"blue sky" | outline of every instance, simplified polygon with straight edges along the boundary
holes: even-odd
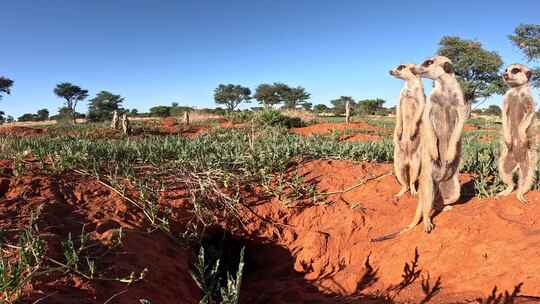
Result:
[[[69,81],[89,90],[91,97],[103,89],[126,97],[125,107],[145,110],[154,105],[172,103],[202,107],[214,107],[213,90],[219,83],[237,83],[254,88],[262,82],[281,82],[305,87],[312,95],[312,103],[323,103],[342,95],[350,95],[357,99],[381,97],[388,101],[387,106],[395,104],[401,85],[400,81],[389,76],[387,70],[400,63],[417,62],[435,53],[439,39],[444,35],[455,35],[478,40],[488,49],[498,51],[505,63],[524,62],[524,57],[510,43],[507,37],[519,23],[540,23],[540,0],[490,1],[455,0],[446,8],[441,1],[423,0],[413,1],[381,0],[376,1],[266,0],[199,1],[147,0],[19,0],[2,2],[0,58],[0,74],[16,81],[12,94],[0,100],[0,109],[16,117],[45,107],[55,113],[63,102],[52,93],[56,83]],[[77,110],[86,112],[86,101]],[[500,97],[494,97],[489,102],[500,103]]]

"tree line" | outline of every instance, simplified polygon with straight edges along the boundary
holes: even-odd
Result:
[[[271,108],[281,103],[284,109],[299,109],[311,110],[319,113],[324,112],[343,113],[346,102],[350,103],[353,113],[362,114],[382,114],[393,109],[383,108],[384,100],[380,99],[370,99],[355,101],[349,96],[343,96],[330,101],[332,109],[325,104],[313,105],[310,101],[311,95],[301,86],[293,87],[280,82],[259,84],[252,95],[250,88],[237,84],[220,84],[214,91],[214,99],[217,105],[224,106],[228,112],[237,110],[241,104],[246,104],[255,99],[262,108]],[[455,36],[445,36],[440,39],[437,54],[447,57],[453,61],[455,73],[462,86],[467,101],[480,104],[492,95],[505,93],[505,86],[500,76],[503,63],[501,56],[495,51],[486,50],[479,41],[467,39]],[[89,100],[89,106],[87,115],[76,112],[77,105],[88,97],[88,91],[78,86],[68,82],[61,82],[54,89],[54,94],[64,100],[63,106],[58,110],[58,115],[50,116],[47,109],[42,109],[34,113],[27,113],[18,118],[22,121],[54,119],[69,119],[74,121],[77,117],[85,117],[92,121],[100,121],[110,119],[112,111],[128,112],[133,115],[139,114],[136,109],[129,110],[122,107],[125,98],[107,91],[101,91],[94,98]],[[522,52],[529,63],[540,63],[540,24],[523,24],[518,26],[508,38],[514,46]],[[160,106],[152,107],[147,115],[156,116],[173,116],[193,109],[188,107],[180,107],[176,102],[169,106]],[[10,93],[15,81],[0,75],[0,98]],[[540,67],[533,67],[532,83],[535,87],[540,88]],[[0,111],[0,123],[14,119],[11,117],[5,117],[5,113]],[[488,112],[494,112],[494,107]]]

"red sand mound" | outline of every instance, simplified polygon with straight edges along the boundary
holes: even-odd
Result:
[[[323,292],[345,295],[358,292],[367,293],[381,289],[400,281],[404,264],[412,259],[417,247],[419,255],[419,264],[424,277],[429,273],[431,286],[439,276],[443,288],[431,301],[435,303],[469,300],[488,295],[495,285],[501,290],[511,290],[520,282],[524,283],[522,290],[524,294],[540,295],[540,259],[538,248],[540,241],[540,222],[538,218],[540,193],[534,192],[528,195],[530,203],[526,205],[519,203],[513,196],[498,200],[472,198],[472,182],[470,177],[462,175],[463,197],[458,206],[435,217],[436,230],[430,234],[424,233],[421,225],[412,231],[395,239],[371,244],[368,239],[396,231],[411,221],[417,201],[408,194],[400,200],[392,196],[400,189],[393,176],[388,176],[369,181],[364,185],[342,194],[328,197],[330,204],[304,208],[300,211],[288,208],[276,199],[256,206],[252,209],[265,220],[255,218],[249,229],[253,236],[266,239],[282,246],[292,253],[294,269],[303,274],[305,280]],[[317,185],[318,189],[325,192],[345,189],[358,183],[361,178],[380,175],[391,170],[391,165],[361,164],[356,165],[345,161],[314,161],[301,166],[299,174]],[[270,278],[268,282],[259,282],[258,286],[277,285],[281,288],[265,288],[271,303],[286,303],[283,297],[288,297],[292,303],[300,303],[306,294],[304,287],[293,282],[277,283]],[[359,290],[359,282],[366,273],[365,261],[369,254],[371,265],[377,270],[378,279],[367,288]],[[419,301],[423,295],[419,280],[406,292],[402,292],[397,299]],[[277,256],[269,259],[275,264],[281,264]]]
[[[460,303],[489,295],[495,285],[501,290],[510,290],[520,282],[524,283],[521,293],[540,296],[540,259],[538,248],[540,242],[539,191],[528,194],[529,204],[521,204],[513,196],[498,200],[472,198],[472,177],[462,174],[463,200],[451,210],[434,217],[436,228],[432,234],[423,233],[421,226],[395,239],[374,243],[369,239],[400,229],[411,220],[417,200],[408,194],[399,200],[393,196],[400,188],[391,174],[392,165],[319,160],[305,163],[290,173],[302,175],[305,182],[316,186],[318,194],[313,200],[308,199],[292,208],[276,198],[270,199],[251,193],[248,205],[253,212],[243,209],[245,227],[223,223],[238,241],[225,249],[246,245],[246,265],[242,287],[242,303],[387,303],[376,293],[400,282],[404,264],[412,260],[416,249],[419,255],[418,264],[422,274],[397,296],[398,301],[417,303],[425,297],[422,287],[428,280],[431,288],[439,277],[442,289],[432,298],[430,303]],[[199,292],[189,274],[193,253],[179,246],[161,232],[150,232],[140,211],[94,179],[71,173],[60,176],[36,175],[10,176],[8,168],[0,181],[0,230],[9,232],[27,225],[31,211],[44,204],[37,224],[51,256],[62,260],[60,241],[67,238],[68,233],[77,236],[83,226],[101,255],[109,248],[114,232],[123,227],[122,247],[112,249],[97,262],[99,274],[109,277],[124,277],[132,271],[139,272],[147,267],[148,273],[144,279],[129,285],[108,281],[88,281],[75,274],[44,275],[37,278],[26,292],[25,301],[31,303],[44,296],[50,296],[42,303],[102,303],[117,294],[111,303],[138,303],[140,299],[148,299],[155,303],[198,303]],[[163,194],[160,203],[171,205],[174,220],[185,217],[186,202],[181,198],[182,188]],[[7,239],[14,237],[8,232]]]
[[[66,240],[69,232],[76,241],[83,227],[94,244],[92,250],[100,257],[96,261],[98,275],[110,278],[129,278],[131,272],[138,274],[148,269],[144,279],[129,285],[115,281],[99,280],[89,281],[78,275],[72,274],[63,275],[59,272],[38,276],[25,293],[24,303],[103,303],[114,296],[110,303],[139,303],[139,299],[147,299],[155,303],[181,303],[196,303],[199,298],[199,292],[188,272],[191,262],[191,252],[180,247],[164,234],[157,232],[147,232],[141,213],[102,185],[91,179],[69,174],[61,177],[41,176],[24,176],[17,178],[4,178],[0,184],[0,231],[11,231],[25,227],[30,219],[30,213],[36,211],[38,206],[44,204],[37,225],[44,240],[47,255],[61,261],[65,260],[62,253],[60,242]],[[118,232],[118,228],[122,228],[121,247],[110,249],[113,234]]]
[[[8,127],[4,127],[0,128],[0,135],[10,135],[22,137],[30,136],[39,135],[46,132],[48,130],[46,129],[36,128],[21,126],[10,126]]]
[[[315,134],[329,134],[336,131],[350,133],[352,134],[344,134],[340,136],[340,140],[345,141],[377,141],[382,140],[378,134],[381,132],[390,134],[391,130],[384,129],[365,123],[352,123],[348,124],[344,123],[321,123],[299,128],[295,128],[291,129],[292,132],[298,134],[307,136]]]
[[[375,132],[379,130],[379,128],[375,126],[370,125],[366,123],[352,123],[348,124],[344,123],[322,123],[318,124],[314,124],[306,127],[298,128],[294,128],[290,130],[297,134],[303,135],[322,134],[330,133],[336,131],[344,131],[350,129],[357,129],[365,131],[370,130]]]

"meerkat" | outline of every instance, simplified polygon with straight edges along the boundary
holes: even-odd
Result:
[[[119,122],[118,113],[117,111],[113,111],[113,115],[111,123],[111,128],[117,130],[119,126]]]
[[[184,115],[183,121],[185,125],[189,125],[190,123],[190,118],[189,113],[190,112],[186,111],[185,110]]]
[[[425,106],[425,96],[422,82],[420,77],[414,73],[415,69],[415,64],[402,64],[390,71],[390,75],[405,81],[404,85],[400,93],[400,100],[396,110],[396,124],[393,137],[394,147],[394,169],[396,177],[402,187],[395,197],[400,197],[409,190],[412,195],[416,195],[416,183],[419,176],[421,160],[420,140],[419,131],[421,126],[422,116]]]
[[[124,134],[128,135],[130,130],[129,125],[129,120],[127,116],[128,115],[124,113],[122,116],[121,120],[121,124],[122,128]]]
[[[441,202],[443,206],[455,203],[460,198],[460,186],[458,178],[458,170],[461,157],[461,142],[464,124],[470,113],[470,104],[465,100],[462,89],[455,76],[452,63],[448,58],[441,56],[436,56],[426,60],[422,64],[415,67],[413,72],[424,78],[432,79],[435,83],[425,107],[423,115],[420,133],[421,163],[421,170],[419,182],[419,191],[417,207],[413,219],[409,225],[395,233],[372,239],[372,241],[379,241],[393,238],[414,228],[422,219],[424,226],[424,231],[429,234],[434,228],[431,218],[435,203]]]
[[[500,196],[509,195],[514,189],[513,172],[518,169],[518,174],[517,197],[519,201],[526,202],[524,194],[531,189],[534,179],[537,161],[536,144],[535,138],[536,132],[534,125],[535,117],[535,103],[531,93],[531,89],[529,84],[532,73],[526,66],[519,64],[512,64],[507,68],[503,74],[503,80],[510,88],[503,97],[502,114],[502,131],[501,154],[499,160],[499,170],[501,178],[508,187],[497,195]]]

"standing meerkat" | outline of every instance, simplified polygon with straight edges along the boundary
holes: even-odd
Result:
[[[129,121],[128,117],[126,113],[125,112],[122,116],[121,121],[122,130],[124,134],[128,135],[130,131],[130,128]]]
[[[116,130],[117,128],[118,130],[119,124],[119,120],[118,113],[115,109],[115,111],[113,111],[113,115],[111,123],[111,128]]]
[[[460,196],[460,186],[458,178],[458,170],[461,157],[461,141],[464,124],[470,112],[470,104],[465,101],[462,89],[455,76],[452,64],[448,58],[441,56],[436,56],[425,61],[420,65],[416,66],[413,72],[425,78],[434,80],[434,86],[425,107],[422,120],[420,139],[421,147],[421,170],[419,182],[419,194],[417,206],[414,217],[409,225],[395,233],[372,239],[372,241],[379,241],[393,238],[414,228],[422,219],[424,226],[424,230],[428,233],[432,231],[434,227],[431,218],[435,202],[448,205],[456,202]]]
[[[415,72],[415,64],[403,64],[389,71],[391,75],[405,81],[404,85],[400,93],[400,100],[396,110],[396,124],[393,137],[394,149],[394,169],[396,177],[402,188],[396,195],[398,197],[402,196],[406,191],[410,190],[411,194],[416,195],[416,182],[419,176],[421,160],[420,140],[419,131],[425,106],[425,97],[422,80]]]
[[[526,202],[524,194],[530,190],[534,181],[537,159],[535,135],[536,131],[534,126],[535,116],[535,103],[531,93],[529,82],[533,73],[526,66],[519,64],[512,64],[507,68],[503,74],[503,79],[510,88],[504,96],[502,110],[502,133],[501,154],[499,160],[499,170],[501,178],[508,187],[497,195],[502,196],[510,194],[514,190],[513,173],[518,168],[518,178],[517,197],[519,201]]]

